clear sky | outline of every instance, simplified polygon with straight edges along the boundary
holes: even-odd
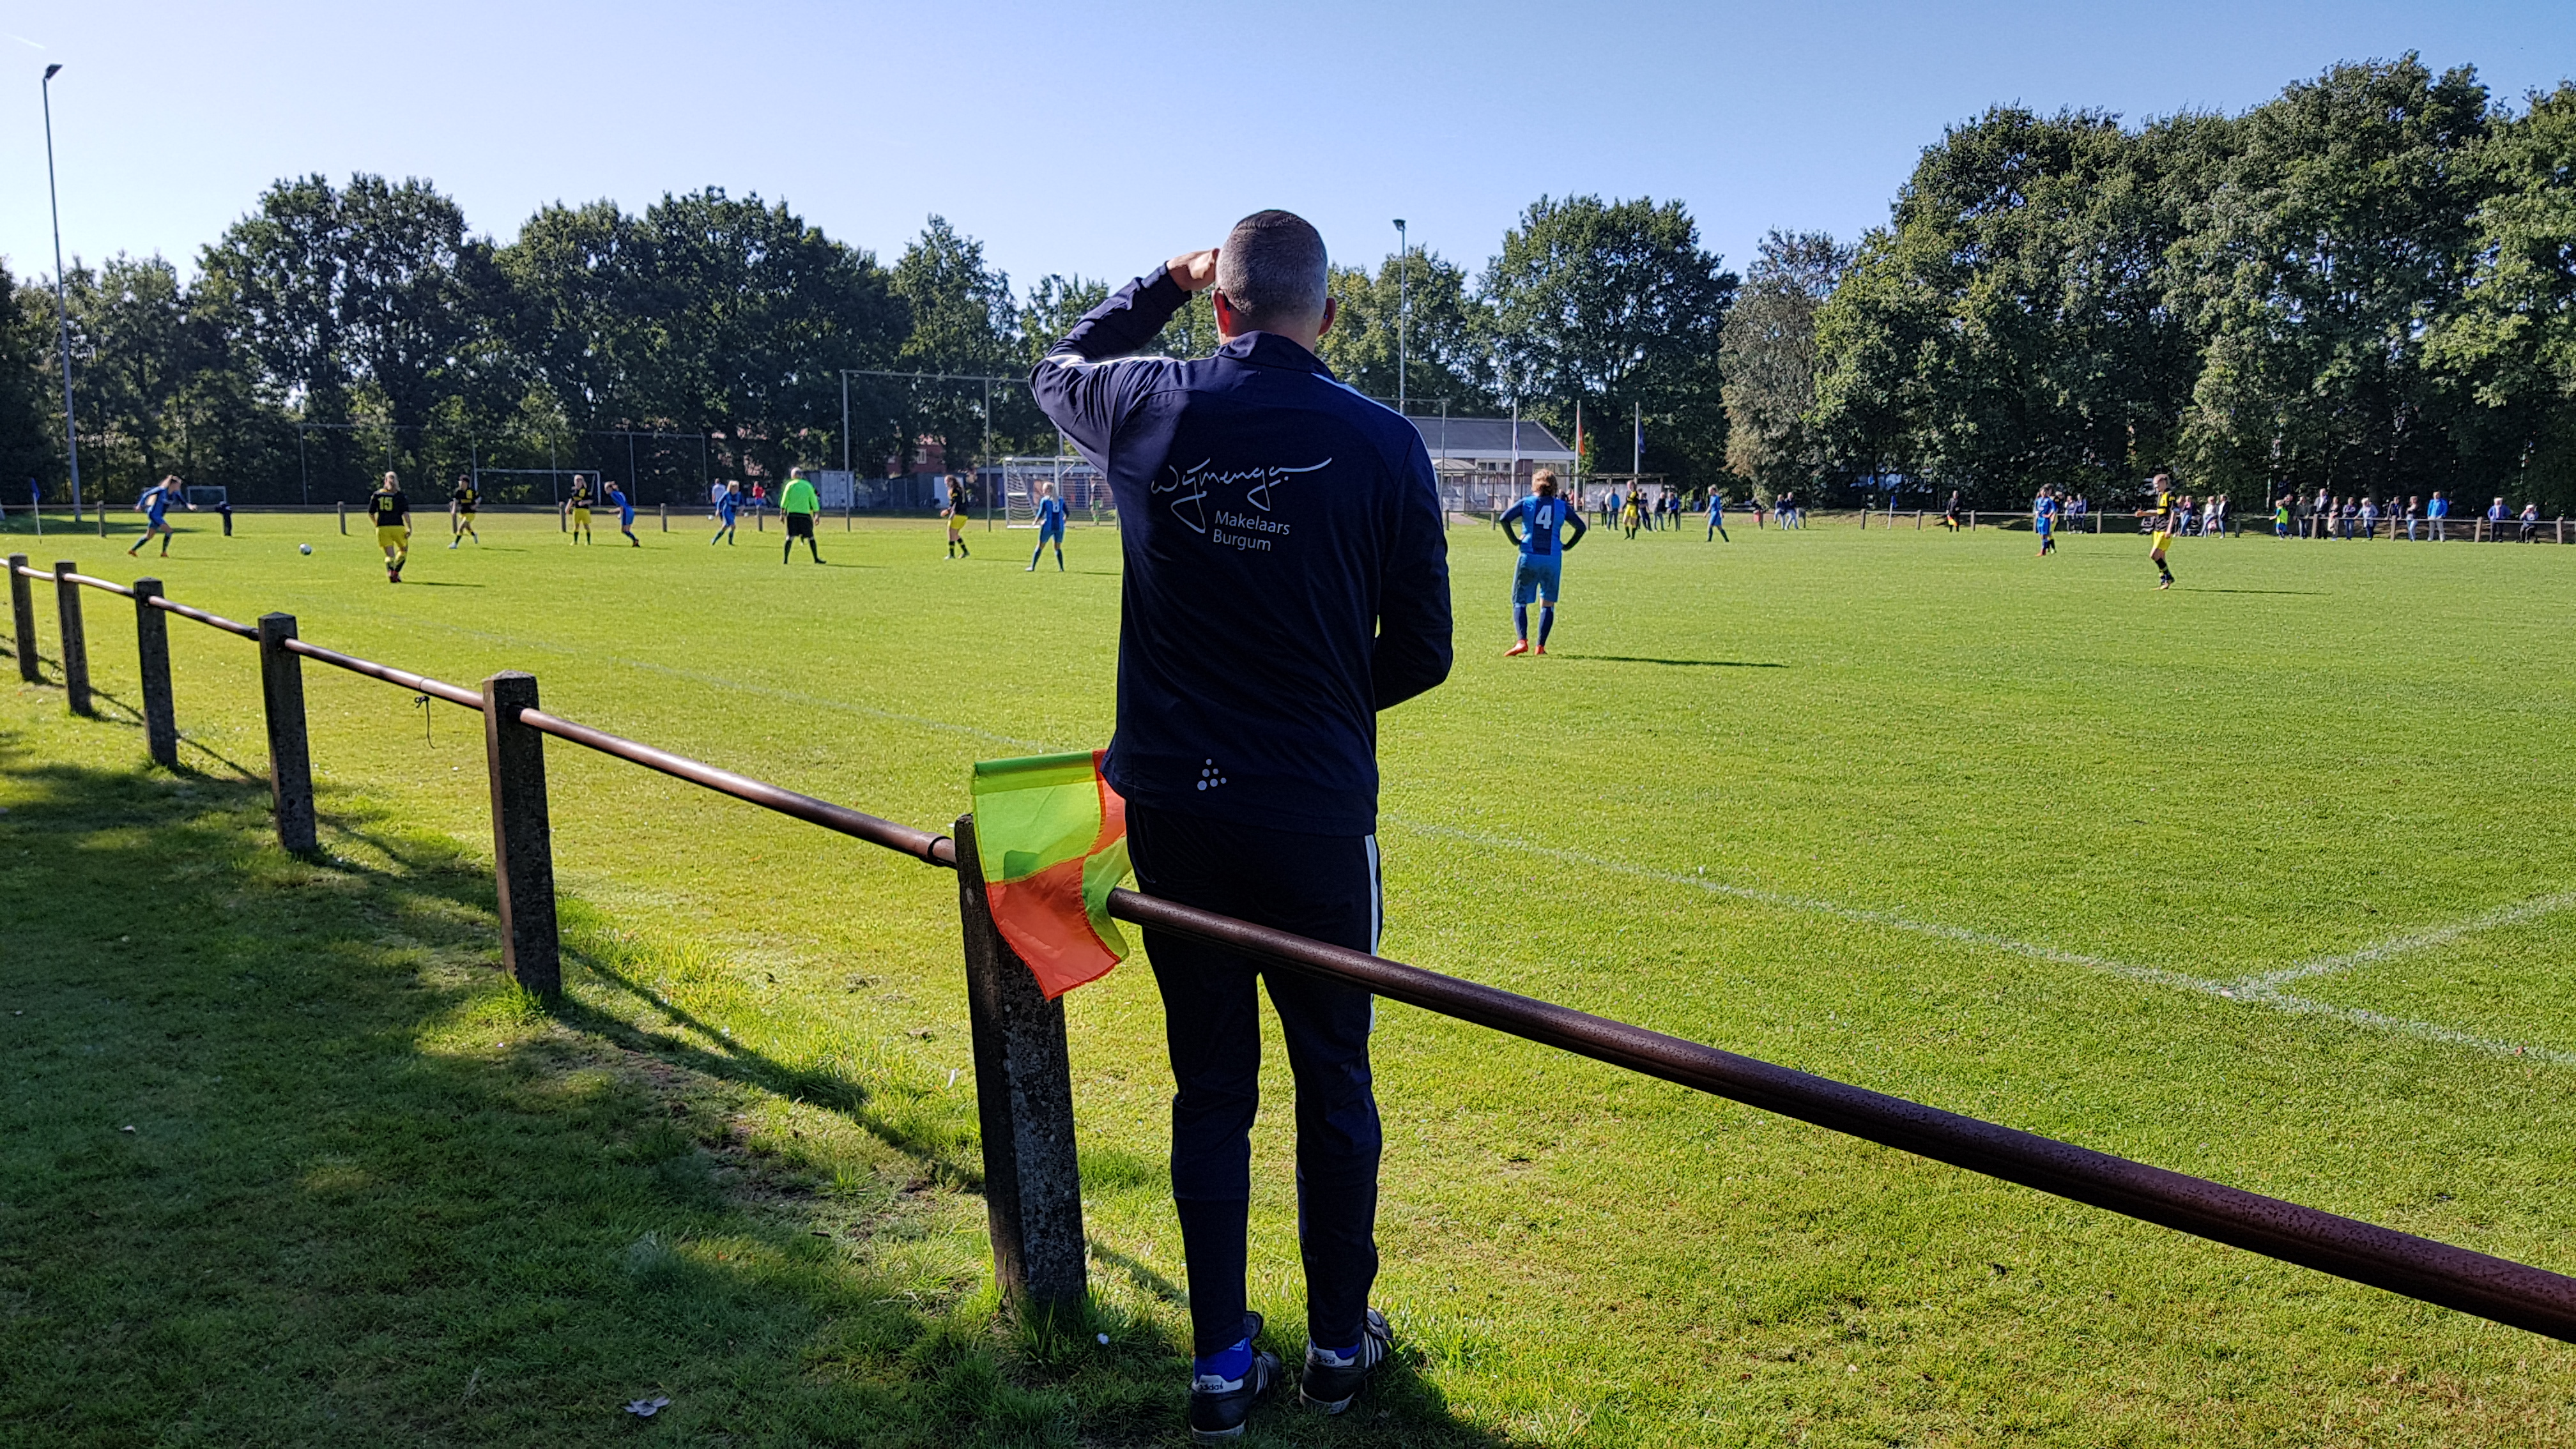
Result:
[[[1398,215],[1416,243],[1479,266],[1522,208],[1541,193],[1680,198],[1739,269],[1765,227],[1824,228],[1847,238],[1879,221],[1922,146],[1994,103],[2109,108],[2134,121],[2183,109],[2243,110],[2335,61],[2419,53],[2436,68],[2472,63],[2500,99],[2576,74],[2576,4],[2568,0],[2421,0],[1906,3],[1375,3],[1203,4],[859,3],[465,0],[439,5],[0,0],[0,251],[20,275],[52,271],[38,77],[51,61],[64,249],[83,258],[158,251],[186,264],[278,176],[360,170],[428,178],[462,203],[474,229],[506,240],[537,204],[610,197],[635,210],[664,193],[710,185],[787,202],[833,236],[891,258],[935,211],[977,239],[1020,288],[1050,270],[1124,279],[1265,205],[1295,208],[1320,224],[1339,259],[1365,262],[1392,252]]]

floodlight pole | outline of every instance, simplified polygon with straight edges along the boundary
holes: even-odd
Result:
[[[843,457],[843,472],[852,473],[850,426],[849,373],[844,369],[840,375],[841,391],[841,438]]]
[[[50,81],[63,67],[61,63],[48,64],[41,81],[48,170],[49,206],[51,211],[56,262],[55,285],[66,419],[67,461],[75,522],[79,522],[82,506],[69,341],[67,303],[59,224],[59,210],[50,122]]]
[[[1400,416],[1406,414],[1407,324],[1409,317],[1409,240],[1406,221],[1400,218],[1393,221],[1399,233],[1399,346],[1398,411]]]

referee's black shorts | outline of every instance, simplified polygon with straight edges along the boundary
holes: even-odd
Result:
[[[814,535],[814,515],[809,512],[790,511],[784,514],[787,536],[790,540],[801,537],[811,539]]]

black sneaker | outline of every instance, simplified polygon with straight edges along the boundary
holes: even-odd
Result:
[[[1372,1374],[1391,1355],[1391,1331],[1384,1315],[1373,1307],[1365,1313],[1364,1336],[1355,1353],[1346,1357],[1320,1348],[1308,1341],[1300,1389],[1302,1399],[1309,1405],[1327,1414],[1339,1414],[1348,1408]]]
[[[1255,1404],[1274,1389],[1284,1373],[1279,1356],[1255,1347],[1251,1364],[1242,1377],[1229,1380],[1210,1375],[1194,1376],[1189,1397],[1187,1419],[1194,1440],[1201,1442],[1223,1442],[1240,1438]],[[1248,1314],[1247,1338],[1257,1340],[1264,1324],[1261,1314]]]

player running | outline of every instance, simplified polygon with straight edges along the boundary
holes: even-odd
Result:
[[[591,485],[586,475],[576,474],[572,482],[569,503],[572,544],[591,543],[591,508],[592,494]]]
[[[1039,484],[1040,494],[1036,507],[1040,537],[1030,563],[1024,571],[1034,571],[1052,538],[1060,573],[1065,570],[1062,548],[1067,516],[1063,503],[1055,497],[1052,482]]]
[[[1732,543],[1724,527],[1724,503],[1721,489],[1711,488],[1709,494],[1707,521],[1708,535],[1704,536],[1704,542],[1709,536]]]
[[[2059,504],[2053,489],[2044,488],[2037,497],[2034,507],[2034,527],[2040,546],[2038,553],[2040,557],[2050,556],[2056,549],[2054,533]]]
[[[635,508],[631,499],[620,487],[612,482],[606,485],[606,501],[620,511],[620,530],[632,546],[640,548],[640,541],[631,528],[635,517]]]
[[[479,500],[479,494],[471,474],[460,475],[450,495],[451,523],[451,550],[455,549],[467,537],[471,537],[479,544],[479,534],[474,526]]]
[[[147,513],[147,526],[144,533],[128,551],[130,557],[138,554],[141,547],[157,533],[162,539],[160,556],[167,558],[174,531],[166,520],[166,510],[174,502],[194,512],[195,506],[185,498],[184,487],[175,475],[168,475],[157,484],[141,493],[134,507]]]
[[[1558,499],[1558,477],[1552,469],[1540,469],[1533,476],[1533,492],[1504,512],[1499,520],[1504,535],[1520,551],[1513,578],[1512,603],[1518,642],[1504,652],[1508,658],[1531,652],[1528,605],[1535,600],[1542,605],[1536,654],[1544,656],[1561,587],[1561,560],[1563,552],[1578,544],[1589,530],[1577,511]],[[1574,536],[1560,542],[1559,528],[1570,523]]]
[[[742,501],[741,485],[737,481],[726,485],[716,499],[718,528],[710,540],[711,544],[721,542],[731,546],[736,542],[735,531],[738,514]]]
[[[2180,503],[2172,490],[2169,475],[2159,473],[2151,480],[2156,492],[2153,508],[2142,513],[2152,534],[2150,558],[2160,573],[2159,590],[2170,589],[2175,579],[2167,565],[2168,545],[2181,528],[2180,517],[2176,510]]]
[[[367,505],[370,518],[376,528],[377,538],[386,558],[388,582],[398,584],[407,558],[410,534],[408,498],[401,490],[396,473],[386,472],[378,489],[370,497]]]
[[[820,505],[816,487],[800,469],[793,473],[781,492],[779,508],[786,527],[786,536],[782,556],[782,565],[791,561],[793,544],[800,537],[806,541],[814,563],[821,564],[815,526]]]

